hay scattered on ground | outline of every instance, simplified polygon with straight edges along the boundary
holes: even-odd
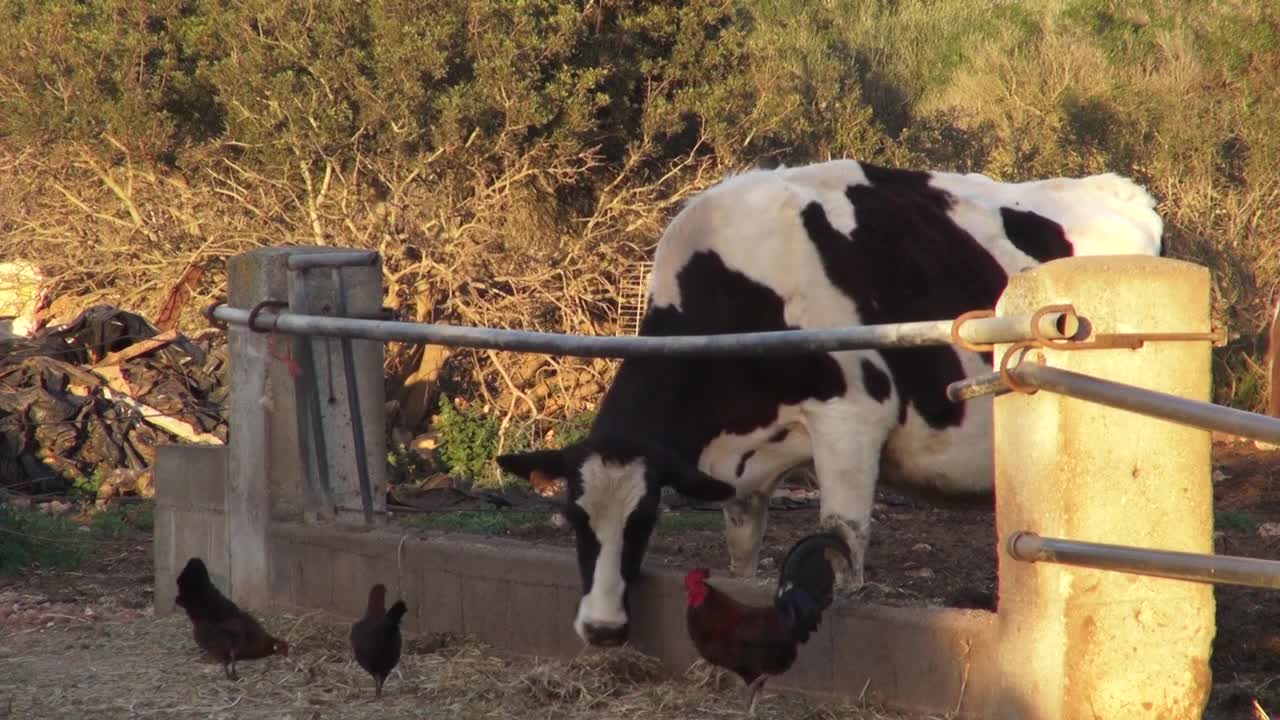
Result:
[[[351,659],[347,643],[348,625],[318,615],[264,615],[264,624],[291,642],[291,656],[238,663],[239,681],[226,681],[220,665],[202,660],[194,645],[187,620],[181,615],[122,622],[59,626],[19,634],[0,629],[0,717],[29,718],[268,718],[290,719],[335,718],[392,720],[421,717],[554,719],[597,718],[616,719],[743,718],[743,685],[734,677],[717,678],[700,662],[682,678],[665,678],[656,660],[630,650],[585,653],[570,662],[508,656],[476,642],[441,636],[408,636],[400,667],[388,681],[381,701],[373,701],[373,682]],[[905,716],[861,706],[822,704],[807,697],[766,691],[756,710],[758,718],[880,720],[910,720]]]

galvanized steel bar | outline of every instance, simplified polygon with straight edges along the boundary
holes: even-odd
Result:
[[[1016,381],[1043,390],[1172,421],[1189,426],[1228,433],[1280,445],[1280,419],[1122,384],[1031,362],[1024,362],[1010,371]]]
[[[255,319],[258,327],[286,333],[407,342],[588,357],[622,358],[648,356],[770,356],[853,350],[951,345],[952,320],[945,320],[832,328],[690,336],[591,337],[526,331],[283,313],[266,310]],[[967,320],[961,327],[961,337],[975,344],[1006,343],[1030,339],[1031,315]],[[248,311],[219,304],[212,310],[213,319],[243,325],[248,323]],[[1047,316],[1045,324],[1057,324],[1063,314]],[[1055,329],[1048,337],[1062,337]]]
[[[335,251],[324,253],[296,253],[289,256],[287,260],[287,266],[289,270],[304,270],[314,268],[337,268],[373,265],[379,257],[377,252],[371,251]]]
[[[1011,392],[999,372],[995,372],[966,378],[949,384],[946,389],[946,396],[953,402],[961,402],[988,395],[998,396]]]
[[[1028,531],[1018,531],[1009,536],[1006,546],[1009,555],[1016,560],[1027,562],[1047,562],[1204,583],[1242,585],[1261,588],[1280,589],[1280,561],[1234,556],[1211,555],[1150,549],[1043,537]]]

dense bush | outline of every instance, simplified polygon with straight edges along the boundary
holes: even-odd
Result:
[[[110,296],[127,307],[153,313],[186,264],[205,265],[204,296],[222,283],[222,257],[261,244],[312,243],[378,248],[384,255],[389,304],[415,319],[593,333],[616,332],[623,273],[648,254],[676,203],[730,171],[754,164],[795,163],[845,156],[908,166],[980,171],[1008,180],[1112,170],[1134,176],[1159,196],[1174,255],[1203,263],[1215,272],[1215,315],[1239,337],[1215,363],[1218,400],[1258,408],[1258,336],[1280,263],[1273,239],[1280,236],[1280,85],[1280,11],[1274,3],[1153,0],[1058,0],[1033,4],[979,0],[805,1],[474,0],[287,3],[214,0],[0,0],[0,244],[48,264],[64,290]],[[450,357],[440,384],[458,396],[481,397],[497,417],[562,417],[590,408],[613,365],[578,361],[528,368],[518,355],[460,352]],[[418,356],[395,345],[388,364],[393,379],[413,373]],[[536,385],[573,391],[535,394]]]

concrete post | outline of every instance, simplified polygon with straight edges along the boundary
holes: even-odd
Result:
[[[384,345],[377,341],[299,336],[295,345],[305,370],[297,385],[299,409],[306,410],[308,400],[319,412],[322,437],[316,438],[314,422],[301,422],[308,452],[313,453],[303,462],[309,476],[305,483],[308,519],[332,518],[340,522],[364,523],[355,430],[363,432],[364,466],[369,482],[374,522],[385,520],[386,459]],[[300,313],[370,318],[378,318],[382,305],[381,262],[371,265],[340,268],[313,268],[289,273],[290,310]],[[342,343],[349,343],[358,399],[358,417],[352,417]],[[317,446],[325,461],[320,464],[314,451]]]
[[[1024,720],[1199,718],[1211,687],[1209,659],[1215,626],[1212,586],[1115,572],[1012,560],[1003,544],[1013,532],[1024,529],[1053,537],[1202,553],[1214,552],[1209,432],[1041,391],[1031,395],[1013,393],[994,399],[997,532],[999,543],[999,657],[1005,688],[996,717]],[[1094,333],[1141,332],[1207,332],[1210,328],[1209,272],[1204,267],[1176,260],[1141,256],[1069,258],[1053,261],[1014,276],[996,309],[999,315],[1027,314],[1045,305],[1069,302],[1090,321]],[[1048,365],[1207,402],[1211,391],[1209,342],[1153,342],[1138,350],[1037,351]],[[996,363],[1009,346],[996,346]]]
[[[323,388],[322,408],[328,404],[328,377],[314,376],[312,386],[300,372],[297,360],[302,341],[282,334],[256,333],[243,326],[229,325],[230,389],[229,458],[225,491],[228,590],[234,600],[250,607],[264,607],[269,599],[269,556],[268,527],[270,520],[333,515],[333,504],[359,508],[359,492],[350,451],[350,420],[327,418],[326,436],[333,439],[329,463],[334,490],[327,512],[303,470],[303,444],[299,441],[306,387]],[[290,285],[287,258],[294,254],[339,252],[339,248],[277,247],[256,249],[228,259],[228,305],[248,310],[265,300],[288,301]],[[360,385],[368,452],[371,478],[378,509],[384,508],[385,447],[382,412],[383,396],[381,343],[359,343],[356,353],[357,372],[369,378]],[[356,314],[381,306],[379,267],[350,271],[354,279],[347,284],[349,309]],[[333,297],[318,291],[313,307],[332,313]],[[335,392],[342,392],[341,362],[335,339]],[[324,349],[323,339],[312,344]],[[321,362],[321,373],[329,368]]]

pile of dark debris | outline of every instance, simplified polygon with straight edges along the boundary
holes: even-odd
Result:
[[[85,493],[104,503],[117,496],[152,496],[152,468],[158,446],[175,442],[225,444],[227,439],[226,343],[218,330],[187,337],[173,328],[161,329],[140,315],[106,305],[88,307],[68,323],[42,328],[30,336],[0,337],[0,493],[33,499]]]

